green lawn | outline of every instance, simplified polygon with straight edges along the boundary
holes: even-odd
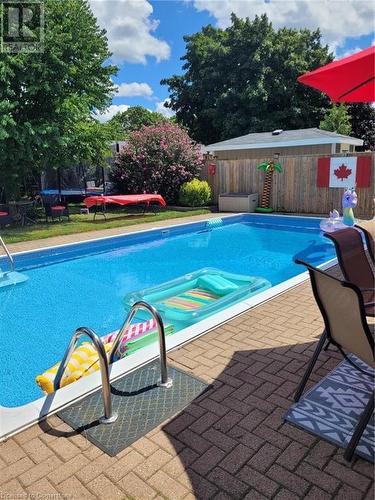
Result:
[[[70,221],[67,221],[64,217],[63,222],[56,221],[47,223],[43,222],[33,225],[28,225],[24,227],[8,227],[0,229],[0,233],[6,243],[10,244],[14,243],[46,238],[56,236],[65,235],[98,230],[136,225],[142,223],[160,221],[210,213],[210,211],[205,209],[195,209],[185,212],[166,210],[156,214],[127,214],[116,212],[107,212],[107,220],[105,220],[99,215],[94,222],[92,214],[87,215],[75,214],[70,215]]]

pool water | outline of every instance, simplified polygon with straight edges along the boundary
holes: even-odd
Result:
[[[333,245],[319,232],[319,220],[304,218],[244,215],[225,218],[222,226],[208,231],[204,222],[176,227],[164,232],[160,230],[30,253],[16,256],[17,269],[28,275],[29,279],[25,284],[3,289],[0,293],[0,330],[2,343],[0,363],[0,378],[1,382],[0,405],[10,407],[19,406],[43,396],[35,381],[36,376],[61,359],[72,334],[77,327],[88,326],[103,335],[120,327],[125,317],[123,299],[126,294],[155,285],[205,267],[212,267],[239,274],[262,276],[275,285],[305,271],[293,262],[294,257],[304,258],[316,266],[334,257]],[[0,265],[5,270],[6,265],[3,259]]]

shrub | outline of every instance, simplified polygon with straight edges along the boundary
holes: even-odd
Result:
[[[209,185],[206,181],[202,181],[198,179],[193,179],[192,181],[184,183],[181,187],[180,192],[179,199],[181,204],[185,206],[195,207],[200,206],[204,206],[210,201],[211,197],[211,189]]]
[[[169,123],[161,123],[154,126],[143,127],[138,131],[131,133],[126,145],[120,152],[115,161],[111,176],[114,183],[120,192],[126,194],[132,193],[134,194],[146,192],[151,193],[156,192],[162,195],[168,203],[175,203],[178,199],[179,189],[183,183],[191,180],[198,175],[203,165],[203,161],[200,146],[191,140],[186,131],[175,124]]]

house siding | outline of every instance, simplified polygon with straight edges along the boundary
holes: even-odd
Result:
[[[322,145],[298,146],[255,149],[229,150],[221,151],[215,151],[214,148],[211,148],[218,160],[224,160],[257,159],[262,158],[267,159],[273,157],[275,153],[280,153],[280,156],[294,156],[299,155],[322,154],[331,154],[332,150],[332,144],[324,144]],[[344,146],[339,144],[336,146]]]

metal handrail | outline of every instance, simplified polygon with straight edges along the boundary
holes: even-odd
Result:
[[[158,386],[166,388],[172,387],[173,383],[172,379],[168,377],[165,333],[163,321],[158,311],[151,305],[143,301],[137,301],[132,307],[125,321],[119,331],[113,343],[109,359],[110,364],[113,362],[116,351],[124,335],[128,329],[136,313],[141,309],[148,311],[153,317],[156,320],[158,332],[160,356],[160,365],[161,377],[158,382]]]
[[[14,260],[5,243],[1,236],[0,237],[0,244],[3,248],[5,252],[10,264],[10,268],[12,272],[15,271],[15,265]]]
[[[112,409],[111,390],[109,376],[109,366],[105,349],[102,341],[98,335],[91,329],[86,327],[80,327],[75,332],[71,339],[63,359],[61,362],[54,381],[54,391],[58,390],[60,387],[61,380],[73,352],[79,339],[83,335],[87,335],[92,341],[98,353],[100,367],[102,386],[102,393],[104,408],[104,415],[99,419],[100,423],[107,424],[115,422],[118,416]]]

